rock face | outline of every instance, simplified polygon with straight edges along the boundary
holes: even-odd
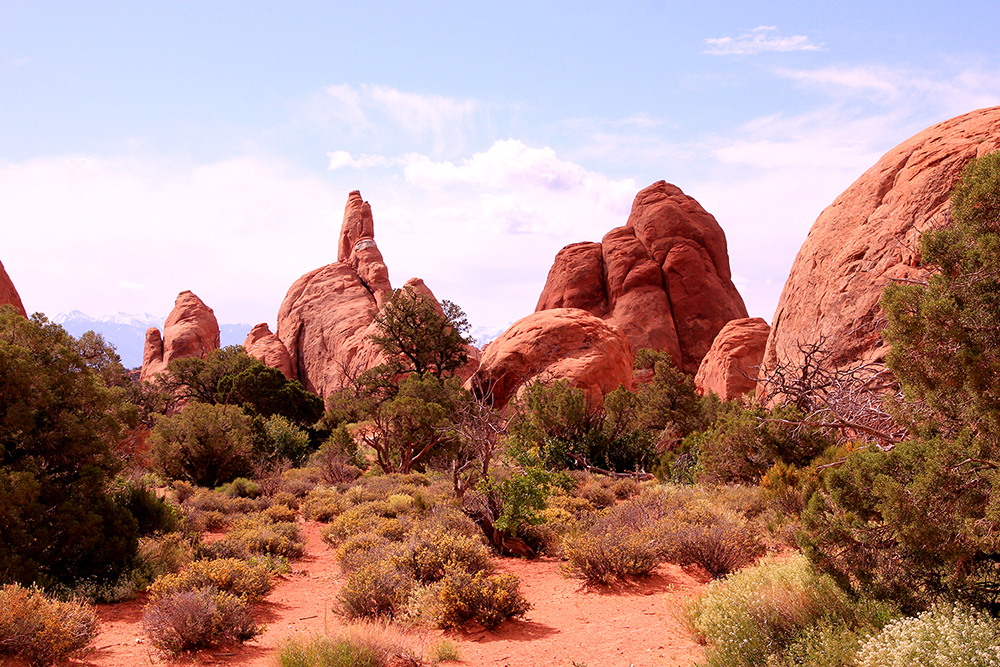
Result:
[[[373,317],[378,307],[375,296],[370,292],[350,265],[337,262],[312,271],[299,278],[289,289],[278,313],[276,334],[288,352],[292,378],[299,380],[307,390],[326,397],[343,387],[347,375],[357,375],[380,362],[379,350],[367,338],[374,330]]]
[[[26,316],[26,312],[17,291],[2,264],[0,262],[0,305],[9,304],[13,305],[22,315]]]
[[[883,288],[892,281],[921,280],[927,272],[919,266],[919,235],[925,230],[946,224],[949,218],[949,194],[969,160],[1000,148],[1000,106],[966,114],[928,128],[888,152],[818,216],[795,260],[776,309],[764,359],[765,368],[781,363],[800,364],[803,356],[797,347],[801,343],[818,343],[822,339],[836,368],[884,358],[887,350],[880,336],[885,317],[878,304]]]
[[[619,328],[629,339],[633,349],[649,348],[667,352],[684,372],[694,374],[719,331],[729,320],[748,317],[745,305],[732,282],[725,236],[717,221],[694,200],[675,186],[660,180],[637,194],[626,225],[609,231],[599,243],[579,243],[568,246],[557,254],[535,312],[561,307],[583,309]]]
[[[582,387],[592,406],[602,405],[604,394],[616,390],[621,384],[631,389],[633,359],[631,345],[623,334],[603,320],[583,310],[572,308],[557,308],[540,311],[521,319],[485,348],[478,371],[470,381],[472,389],[481,396],[492,392],[495,407],[502,409],[523,386],[537,379],[544,380],[566,379],[573,387]]]
[[[755,391],[756,387],[754,380],[757,376],[770,330],[766,321],[760,318],[744,318],[729,321],[719,333],[708,352],[703,359],[695,378],[696,393],[703,396],[711,392],[716,394],[724,400],[732,400]]]
[[[255,326],[249,333],[243,345],[247,353],[261,362],[278,370],[284,374],[286,378],[292,379],[291,360],[288,352],[284,345],[278,337],[270,331],[267,323],[262,323]]]
[[[162,339],[158,329],[154,327],[147,330],[143,361],[140,377],[142,381],[150,381],[159,373],[164,371],[171,360],[178,358],[206,357],[211,351],[220,348],[220,333],[218,323],[213,311],[199,298],[190,291],[184,291],[179,294],[175,301],[175,305],[165,322]]]

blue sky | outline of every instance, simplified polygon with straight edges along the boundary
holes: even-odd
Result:
[[[779,3],[329,2],[5,2],[0,5],[0,257],[29,311],[167,314],[177,293],[190,288],[213,308],[221,322],[271,323],[289,285],[302,274],[336,259],[336,238],[348,192],[358,188],[373,207],[378,241],[395,286],[419,275],[437,295],[462,305],[474,326],[498,329],[532,311],[556,251],[568,243],[595,239],[624,222],[636,191],[663,178],[698,199],[726,230],[734,277],[751,314],[770,319],[795,254],[819,212],[890,148],[931,124],[974,109],[1000,104],[1000,14],[992,3],[848,2]]]

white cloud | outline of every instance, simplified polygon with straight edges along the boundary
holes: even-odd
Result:
[[[272,321],[285,291],[298,276],[336,258],[336,236],[347,190],[334,192],[314,175],[283,165],[280,161],[243,158],[202,165],[184,165],[87,156],[64,156],[0,166],[0,219],[4,219],[4,262],[28,310],[53,314],[77,309],[99,314],[121,311],[167,314],[178,292],[190,288],[215,310],[220,321]]]
[[[813,44],[807,36],[799,35],[788,37],[779,36],[776,26],[758,26],[749,32],[741,34],[737,38],[728,37],[704,39],[708,47],[703,53],[714,55],[753,55],[764,52],[814,51],[822,50],[822,45]]]
[[[338,150],[339,151],[328,152],[327,156],[329,160],[328,166],[328,170],[334,170],[346,167],[357,169],[395,164],[401,164],[406,161],[399,158],[390,158],[380,155],[366,155],[362,154],[355,158],[348,151]]]

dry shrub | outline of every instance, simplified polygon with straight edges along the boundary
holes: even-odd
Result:
[[[337,560],[343,572],[349,573],[377,561],[394,559],[397,551],[401,546],[392,542],[383,536],[372,533],[364,533],[349,537],[337,548],[336,555]]]
[[[489,575],[483,573],[471,574],[461,570],[450,570],[435,587],[440,607],[437,623],[442,628],[460,627],[474,620],[489,629],[495,629],[508,619],[522,616],[530,610],[531,605],[520,592],[518,576],[511,574]]]
[[[564,555],[567,561],[563,566],[563,572],[567,575],[584,579],[590,582],[607,585],[619,580],[649,576],[660,561],[660,551],[656,540],[649,530],[638,532],[618,527],[599,526],[594,530],[584,533],[569,541],[564,550]]]
[[[380,503],[365,503],[365,504],[349,508],[338,516],[327,526],[321,531],[322,539],[332,546],[336,546],[346,539],[354,535],[371,532],[378,533],[390,533],[397,532],[390,525],[393,520],[398,525],[398,520],[388,518],[378,511]]]
[[[595,481],[590,481],[578,488],[577,494],[591,503],[594,507],[601,508],[605,508],[613,506],[616,501],[616,494],[609,488]]]
[[[307,494],[301,505],[303,516],[309,520],[324,522],[331,521],[343,512],[345,504],[340,493],[335,489],[327,487],[316,487]]]
[[[143,612],[143,629],[153,646],[164,653],[176,654],[222,643],[242,643],[258,635],[263,630],[253,622],[252,612],[246,599],[208,587],[194,590],[181,590],[155,597]]]
[[[271,499],[275,506],[279,505],[283,505],[293,510],[299,510],[299,499],[292,494],[286,491],[278,491],[272,495]]]
[[[34,667],[48,665],[61,660],[83,649],[96,638],[98,631],[98,620],[93,607],[73,600],[68,602],[49,599],[39,590],[14,584],[0,587],[0,655],[18,657]]]
[[[319,484],[321,480],[320,472],[311,468],[291,468],[282,472],[280,476],[280,481],[276,486],[275,492],[287,492],[298,498],[303,498]]]
[[[610,487],[617,499],[623,500],[627,499],[637,494],[639,490],[639,483],[633,478],[629,477],[616,480]]]
[[[706,505],[697,504],[684,511],[677,512],[659,522],[657,528],[662,549],[666,559],[681,565],[699,564],[714,578],[720,578],[753,563],[764,553],[765,548],[755,528],[749,524],[739,515]]]
[[[268,521],[272,523],[282,523],[295,522],[297,518],[297,513],[295,509],[286,504],[277,502],[261,512],[262,516]],[[294,501],[294,496],[287,496]]]
[[[255,602],[263,599],[271,589],[272,585],[266,564],[252,564],[234,557],[214,560],[196,561],[180,573],[161,576],[154,581],[149,590],[153,599],[169,596],[174,593],[212,587],[220,591],[236,595],[250,602]]]
[[[400,567],[391,559],[378,558],[371,562],[359,567],[348,574],[345,582],[337,596],[344,614],[351,618],[395,617],[402,609],[416,581],[410,572]]]

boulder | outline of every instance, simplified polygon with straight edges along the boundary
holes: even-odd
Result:
[[[198,357],[206,358],[210,352],[220,348],[220,332],[217,320],[212,309],[206,306],[203,301],[190,291],[182,291],[176,299],[174,307],[165,322],[162,339],[158,329],[154,327],[147,330],[143,361],[140,377],[142,381],[150,381],[159,373],[163,372],[173,359]]]
[[[632,349],[627,337],[605,321],[581,309],[559,308],[539,311],[516,322],[485,348],[479,368],[468,384],[480,396],[492,394],[494,406],[501,410],[524,386],[534,381],[567,380],[571,386],[582,388],[593,408],[602,405],[604,395],[623,385],[631,390],[633,382],[632,372],[633,362]]]
[[[757,377],[770,329],[766,321],[760,318],[741,318],[727,323],[720,332],[702,361],[695,379],[696,392],[703,396],[709,393],[714,393],[724,400],[734,400],[745,394],[754,392],[756,388],[755,378]]]
[[[289,289],[278,311],[276,336],[288,351],[291,377],[300,381],[304,388],[325,398],[344,387],[349,377],[354,377],[384,360],[379,349],[367,337],[374,332],[373,317],[378,308],[377,300],[350,265],[337,262],[312,271],[299,278]]]
[[[283,373],[286,378],[292,379],[291,359],[287,349],[278,337],[272,333],[266,323],[261,323],[252,328],[243,345],[247,354],[276,369]]]
[[[863,362],[883,360],[888,350],[881,337],[885,317],[878,304],[884,287],[894,281],[921,281],[928,273],[919,263],[919,238],[922,231],[947,224],[949,217],[949,195],[969,160],[1000,149],[1000,106],[977,111],[934,125],[889,151],[818,216],[793,264],[775,312],[763,362],[765,369],[780,364],[802,365],[801,344],[823,344],[829,354],[829,365],[839,369]]]
[[[694,200],[675,186],[660,180],[637,194],[626,225],[609,231],[599,243],[575,243],[558,252],[535,312],[556,308],[581,308],[619,328],[629,339],[633,349],[649,348],[669,353],[681,370],[693,375],[720,330],[729,320],[747,317],[746,307],[732,282],[725,236],[717,221]]]
[[[26,312],[18,293],[1,262],[0,264],[0,305],[8,304],[13,305],[15,309],[26,317]]]

